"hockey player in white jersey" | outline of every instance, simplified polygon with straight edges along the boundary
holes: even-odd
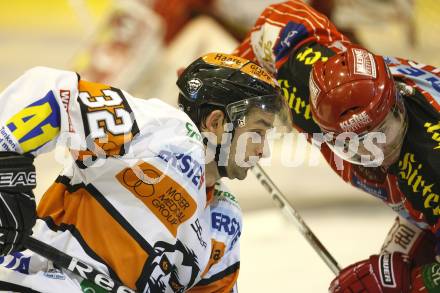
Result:
[[[33,232],[34,237],[84,262],[134,291],[141,292],[235,292],[239,266],[239,241],[242,227],[240,207],[218,179],[222,177],[244,179],[249,168],[267,153],[265,136],[278,120],[290,126],[288,108],[281,96],[276,82],[265,70],[245,59],[225,54],[213,53],[199,58],[184,71],[177,83],[180,90],[179,105],[183,112],[156,99],[144,100],[134,98],[125,91],[105,85],[82,80],[76,73],[40,67],[29,70],[1,93],[0,98],[0,280],[0,290],[26,292],[105,292],[89,281],[71,273],[29,250],[23,250],[23,239]],[[42,198],[36,211],[32,190],[36,184],[33,158],[52,149],[57,143],[69,147],[72,159]],[[113,285],[108,282],[109,292]]]

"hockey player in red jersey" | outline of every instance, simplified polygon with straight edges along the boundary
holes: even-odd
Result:
[[[307,133],[310,140],[320,148],[323,155],[330,165],[342,179],[380,199],[396,211],[399,215],[384,244],[381,256],[375,256],[347,268],[332,282],[331,291],[336,292],[433,292],[440,289],[436,277],[438,266],[434,258],[440,251],[435,249],[439,235],[439,190],[437,184],[440,179],[439,167],[440,107],[440,69],[399,58],[377,56],[357,46],[353,46],[348,39],[337,31],[335,27],[326,17],[299,1],[292,0],[270,6],[266,8],[247,37],[234,53],[240,56],[254,60],[276,76],[292,112],[293,124],[299,131]],[[313,78],[309,77],[313,67]]]
[[[23,250],[23,239],[33,232],[34,237],[76,258],[124,285],[118,292],[235,292],[240,263],[239,246],[242,225],[240,208],[220,181],[221,177],[244,179],[249,168],[265,155],[265,134],[279,121],[289,121],[290,113],[276,82],[264,69],[246,59],[226,54],[212,53],[197,59],[183,72],[177,83],[180,90],[179,103],[185,113],[157,99],[142,100],[114,87],[86,81],[73,72],[40,67],[29,70],[0,94],[0,278],[0,290],[27,292],[103,292],[81,274],[76,275],[29,250]],[[36,183],[33,158],[52,149],[58,142],[68,147],[73,158],[41,199],[36,213],[32,190]],[[105,290],[116,292],[113,282],[105,282]],[[212,154],[212,160],[205,158],[205,152]],[[236,155],[243,157],[243,161],[235,161]],[[259,133],[259,140],[252,139]]]
[[[420,248],[419,256],[414,255],[412,260],[397,252],[391,254],[385,253],[344,269],[332,284],[331,292],[359,292],[365,290],[369,292],[434,292],[440,289],[440,285],[435,282],[438,264],[434,259],[439,246],[440,209],[438,199],[440,191],[436,185],[440,178],[440,157],[437,153],[439,146],[438,134],[435,130],[440,128],[440,107],[439,103],[440,92],[436,93],[435,81],[440,82],[437,69],[396,58],[383,58],[356,46],[347,46],[346,50],[331,57],[325,62],[317,62],[313,67],[310,79],[310,102],[313,119],[320,127],[326,137],[325,142],[335,154],[346,161],[386,177],[393,182],[397,189],[395,200],[399,195],[401,206],[399,212],[421,228],[429,228],[432,240],[425,239]],[[436,244],[435,248],[431,245],[431,241]]]

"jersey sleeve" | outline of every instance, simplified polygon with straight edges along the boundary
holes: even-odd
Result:
[[[36,154],[51,149],[62,131],[68,131],[68,110],[67,106],[70,98],[77,95],[78,76],[73,72],[57,70],[43,67],[37,67],[29,70],[7,87],[0,95],[0,103],[2,106],[0,110],[0,151],[13,151],[21,153],[27,153]]]
[[[257,62],[262,66],[273,73],[276,73],[278,68],[289,58],[290,53],[306,43],[315,42],[326,45],[329,45],[337,41],[348,42],[347,38],[337,31],[336,27],[332,24],[326,16],[318,12],[301,1],[297,0],[292,0],[268,6],[259,17],[254,26],[247,37],[234,52],[234,54]]]
[[[345,44],[349,43],[348,39],[341,34],[325,15],[321,14],[301,1],[294,0],[271,5],[266,8],[260,16],[244,42],[235,50],[234,54],[253,60],[276,76],[284,96],[292,112],[293,125],[297,130],[311,134],[321,132],[311,116],[309,97],[309,78],[312,67],[317,61],[327,61],[328,57],[343,49]]]
[[[68,147],[77,162],[81,162],[85,158],[108,156],[123,155],[127,146],[138,132],[137,126],[129,101],[133,99],[129,94],[119,89],[102,84],[90,82],[83,80],[74,72],[59,70],[43,67],[37,67],[29,70],[6,88],[0,96],[0,103],[5,106],[0,110],[0,151],[13,151],[35,155],[49,151],[54,148],[57,144]]]

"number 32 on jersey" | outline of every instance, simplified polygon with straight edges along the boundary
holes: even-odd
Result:
[[[85,81],[80,81],[79,86],[79,95],[78,99],[83,117],[86,139],[91,139],[95,144],[103,149],[107,155],[124,155],[124,145],[131,141],[135,135],[139,132],[138,128],[134,119],[132,111],[121,90],[104,85]]]

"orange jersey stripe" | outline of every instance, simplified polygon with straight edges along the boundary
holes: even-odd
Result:
[[[54,183],[51,187],[45,194],[40,203],[37,212],[39,217],[51,217],[56,225],[66,224],[73,225],[80,234],[88,246],[112,268],[124,284],[132,288],[136,288],[135,284],[142,272],[142,269],[148,257],[147,253],[139,244],[105,209],[84,187],[70,193],[65,185],[61,183]]]

